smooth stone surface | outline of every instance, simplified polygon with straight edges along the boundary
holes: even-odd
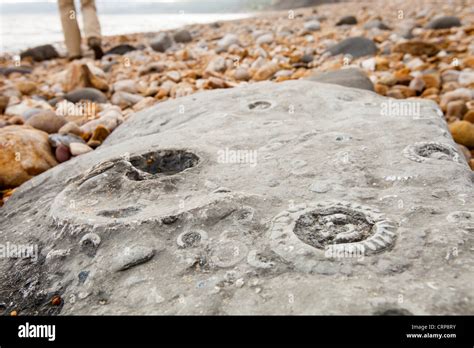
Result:
[[[344,40],[329,48],[328,50],[333,56],[341,54],[346,54],[350,55],[355,58],[369,55],[373,55],[377,53],[377,47],[373,41],[367,38],[363,37],[351,37]]]
[[[474,86],[474,70],[469,71],[467,70],[460,72],[458,80],[461,85],[464,86]]]
[[[30,48],[24,51],[20,54],[22,60],[23,59],[27,57],[31,57],[34,61],[41,61],[53,59],[59,57],[59,55],[55,48],[52,45],[48,44],[47,45],[43,45],[32,48]]]
[[[76,142],[69,144],[69,148],[71,155],[76,156],[78,156],[93,151],[93,149],[89,146],[86,144]]]
[[[172,41],[168,34],[166,33],[159,33],[154,40],[150,42],[150,47],[151,45],[152,49],[158,52],[164,52],[169,48],[172,46]]]
[[[368,30],[372,29],[387,30],[391,30],[391,28],[383,22],[381,20],[375,19],[376,20],[372,20],[364,24],[364,29]]]
[[[218,53],[227,51],[230,46],[233,45],[239,45],[240,47],[240,42],[237,35],[233,34],[227,34],[217,42],[217,48],[216,50]]]
[[[174,33],[173,37],[175,42],[180,43],[187,43],[192,41],[192,36],[190,32],[187,30],[183,29]]]
[[[35,176],[49,169],[57,164],[49,146],[47,133],[27,126],[18,126],[14,125],[0,128],[0,188],[13,187],[18,186]],[[7,219],[0,219],[6,222]]]
[[[251,78],[248,69],[240,67],[236,69],[234,73],[234,77],[236,80],[247,81]]]
[[[151,248],[144,246],[133,246],[131,247],[127,247],[122,251],[120,252],[118,256],[114,259],[112,268],[116,271],[124,271],[137,266],[141,264],[145,263],[152,259],[155,254],[155,250]]]
[[[221,73],[225,71],[227,67],[226,64],[225,58],[220,56],[218,56],[213,59],[210,62],[206,68],[206,71],[215,72],[219,72]]]
[[[122,108],[130,107],[144,99],[144,97],[138,94],[128,93],[123,91],[119,91],[114,93],[111,99],[111,103],[119,106]]]
[[[421,55],[433,56],[439,52],[439,48],[435,44],[418,40],[412,40],[414,41],[409,41],[396,44],[393,48],[394,53],[395,52],[408,53],[415,56],[423,56]]]
[[[315,20],[313,20],[304,23],[304,28],[309,31],[316,31],[320,30],[321,26],[319,21]]]
[[[62,163],[68,161],[71,157],[71,155],[68,147],[62,144],[58,144],[60,145],[55,149],[55,154],[56,160],[60,163]]]
[[[457,143],[465,146],[472,150],[474,147],[474,124],[464,120],[462,121],[458,121],[454,122],[449,125],[449,129],[451,133],[453,138]]]
[[[273,62],[268,62],[258,69],[253,76],[253,79],[257,81],[261,81],[266,80],[270,78],[279,70],[280,70],[279,65]]]
[[[72,143],[85,143],[85,141],[80,137],[76,135],[72,134],[52,134],[48,136],[48,139],[49,143],[53,148],[58,147],[62,144],[68,147]]]
[[[15,67],[0,67],[0,74],[1,74],[8,77],[9,75],[13,73],[26,74],[30,74],[33,70],[33,68],[24,66],[18,66],[20,67],[13,66]]]
[[[269,33],[262,35],[257,38],[256,43],[258,45],[270,44],[274,42],[274,38],[273,34]]]
[[[88,87],[89,88],[81,88],[70,92],[65,95],[65,99],[71,102],[76,103],[82,100],[86,100],[94,102],[102,103],[106,103],[107,102],[107,98],[104,93],[96,89]]]
[[[302,58],[301,57],[301,62],[306,63],[306,64],[310,63],[314,61],[314,55],[310,54],[304,54]]]
[[[472,222],[462,211],[474,211],[472,173],[448,132],[446,124],[434,102],[419,99],[402,101],[409,110],[420,110],[420,117],[397,112],[398,101],[380,96],[370,91],[308,81],[299,80],[279,83],[265,82],[195,94],[164,102],[132,115],[108,137],[98,150],[64,163],[20,186],[1,209],[0,229],[4,242],[19,243],[34,237],[42,249],[57,246],[72,252],[58,263],[32,263],[28,268],[11,259],[0,258],[0,280],[14,295],[10,300],[16,305],[20,300],[33,313],[39,306],[33,299],[21,297],[29,285],[16,281],[17,274],[38,279],[38,292],[62,283],[61,298],[85,292],[86,283],[89,296],[83,296],[73,303],[65,302],[60,311],[61,315],[148,314],[313,314],[323,315],[346,314],[373,315],[383,307],[415,314],[468,314],[474,312],[472,260],[469,250]],[[318,205],[335,208],[336,216],[328,216],[328,222],[350,217],[343,212],[358,210],[363,218],[376,218],[385,239],[368,245],[380,251],[375,254],[329,257],[325,250],[311,246],[296,236],[295,224],[306,212],[319,211]],[[161,251],[147,262],[117,274],[113,262],[126,248],[136,245]],[[92,258],[79,248],[80,239],[92,232],[102,239]],[[331,189],[321,193],[309,190],[315,182],[325,182]],[[85,284],[76,279],[86,269],[90,274]],[[377,305],[372,301],[362,301],[369,294],[376,294]],[[105,294],[109,300],[101,306],[97,294]],[[434,196],[438,191],[449,192],[449,197]],[[405,299],[402,304],[397,301],[400,288]],[[425,142],[436,142],[445,153]],[[287,304],[289,293],[295,295],[292,304]],[[239,287],[228,282],[240,278]],[[453,247],[461,248],[457,254],[451,253]]]
[[[137,93],[138,91],[138,85],[136,81],[132,79],[125,79],[127,80],[122,80],[116,81],[113,85],[113,89],[115,92],[120,91],[122,91],[130,93]]]
[[[426,28],[431,29],[448,29],[454,27],[458,27],[462,25],[460,20],[458,17],[452,16],[441,16],[443,17],[436,18],[434,19],[426,25]]]
[[[374,91],[374,85],[368,77],[363,70],[356,68],[348,68],[335,71],[319,73],[309,77],[308,80],[318,82],[327,83],[372,91]]]
[[[109,55],[115,54],[119,55],[123,55],[129,52],[131,52],[137,50],[137,48],[129,44],[120,44],[108,50],[104,53],[104,56]]]
[[[340,19],[336,24],[336,26],[347,25],[354,25],[358,23],[358,22],[355,16],[349,15],[350,16],[345,16]]]
[[[91,133],[100,125],[104,126],[111,132],[121,123],[123,122],[123,118],[119,108],[117,107],[113,107],[118,109],[113,109],[105,110],[99,113],[99,118],[90,121],[80,127],[82,133]]]
[[[57,131],[68,122],[66,120],[62,115],[57,115],[54,111],[50,110],[45,110],[35,114],[29,118],[26,122],[26,124],[34,128],[41,130],[50,134],[59,132]]]
[[[81,131],[79,126],[74,122],[68,122],[58,130],[58,133],[61,134],[73,134],[79,136],[81,135]]]

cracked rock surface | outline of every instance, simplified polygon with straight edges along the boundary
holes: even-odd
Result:
[[[236,88],[200,93],[159,104],[134,115],[116,129],[99,149],[65,162],[23,184],[0,210],[0,238],[13,244],[34,244],[39,246],[39,260],[0,258],[0,302],[7,303],[7,309],[29,314],[260,314],[473,314],[474,218],[472,173],[452,138],[435,102],[424,100],[398,101],[419,106],[419,114],[401,114],[386,105],[395,101],[364,90],[300,80],[281,83],[264,82]],[[52,294],[61,294],[62,306],[51,308],[48,302]]]

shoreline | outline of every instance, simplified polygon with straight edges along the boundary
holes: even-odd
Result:
[[[254,17],[261,14],[257,12],[249,12],[240,14],[232,13],[224,13],[220,14],[214,13],[204,14],[206,13],[188,14],[188,16],[192,16],[203,17],[192,23],[180,24],[176,26],[168,24],[162,29],[152,31],[148,30],[135,31],[131,32],[126,32],[111,34],[106,34],[102,35],[103,41],[113,40],[123,35],[130,35],[134,36],[143,35],[151,35],[156,34],[162,31],[170,31],[177,30],[194,25],[204,25],[219,22],[237,21],[243,19]],[[24,46],[16,48],[12,48],[4,46],[5,48],[0,51],[0,57],[18,55],[25,50],[37,46],[50,44],[60,51],[65,53],[64,39],[62,36],[62,28],[57,27],[58,33],[56,33],[62,37],[55,40],[50,40],[35,44],[28,44]],[[224,19],[219,19],[212,18],[208,20],[203,20],[203,18],[211,16],[212,17],[220,16],[220,15],[224,16]],[[232,17],[228,19],[225,19],[227,17]],[[11,33],[13,36],[15,33]],[[83,40],[85,42],[84,37]]]

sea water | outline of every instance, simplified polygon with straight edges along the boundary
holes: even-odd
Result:
[[[252,16],[248,13],[236,12],[242,10],[238,6],[239,0],[216,1],[204,0],[171,1],[143,0],[139,1],[109,0],[96,0],[103,36],[147,32],[155,32],[178,28],[186,25],[198,23],[209,23],[217,21],[233,20]],[[16,53],[26,48],[49,43],[59,43],[64,40],[56,1],[20,0],[13,1],[7,0],[0,0],[0,52]],[[76,0],[76,8],[78,12],[78,23],[81,29],[83,25],[80,10],[80,2]]]

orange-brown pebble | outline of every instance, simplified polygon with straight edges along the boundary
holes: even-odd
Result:
[[[396,78],[397,82],[397,84],[408,85],[413,78],[413,77],[409,75],[411,69],[405,68],[398,70],[394,73],[394,77]]]
[[[474,56],[470,56],[464,59],[464,67],[469,68],[474,68]]]
[[[376,93],[377,93],[384,96],[386,95],[388,91],[388,87],[385,85],[384,85],[377,83],[374,87]]]
[[[376,70],[379,71],[384,71],[389,69],[389,61],[387,58],[383,57],[376,57],[375,60],[376,66]]]
[[[463,119],[465,121],[471,122],[469,123],[474,123],[474,109],[469,110],[466,114],[465,112]]]
[[[462,119],[467,110],[467,108],[464,101],[462,100],[453,100],[455,101],[450,101],[447,105],[447,110],[446,115],[448,116],[452,116],[457,118]]]
[[[108,136],[110,133],[110,131],[103,125],[98,125],[94,131],[90,139],[92,141],[98,141],[102,143]]]
[[[401,89],[392,89],[387,92],[386,96],[389,97],[397,99],[404,99],[405,97],[401,91],[399,90]]]
[[[438,105],[440,102],[440,97],[437,95],[433,94],[431,95],[425,96],[422,98],[427,99],[428,99],[433,101],[437,103]]]
[[[437,88],[431,87],[433,88],[429,88],[424,91],[421,95],[423,97],[431,95],[438,95],[439,93],[439,89]]]
[[[9,124],[16,125],[23,125],[24,123],[24,119],[20,116],[12,116],[8,121]]]
[[[464,145],[470,149],[474,148],[474,124],[466,121],[457,121],[449,124],[449,129],[456,143]]]
[[[402,85],[397,85],[393,87],[392,90],[398,90],[403,94],[404,98],[407,98],[416,96],[416,91],[406,86]]]
[[[33,82],[29,81],[20,81],[16,83],[17,90],[18,89],[22,94],[27,95],[28,95],[32,93],[37,89],[37,85]]]
[[[441,81],[439,75],[435,74],[425,74],[427,75],[422,75],[421,77],[425,83],[425,88],[439,88],[440,86]]]
[[[62,300],[60,296],[58,295],[56,295],[52,297],[51,304],[55,306],[57,306],[61,304]]]

